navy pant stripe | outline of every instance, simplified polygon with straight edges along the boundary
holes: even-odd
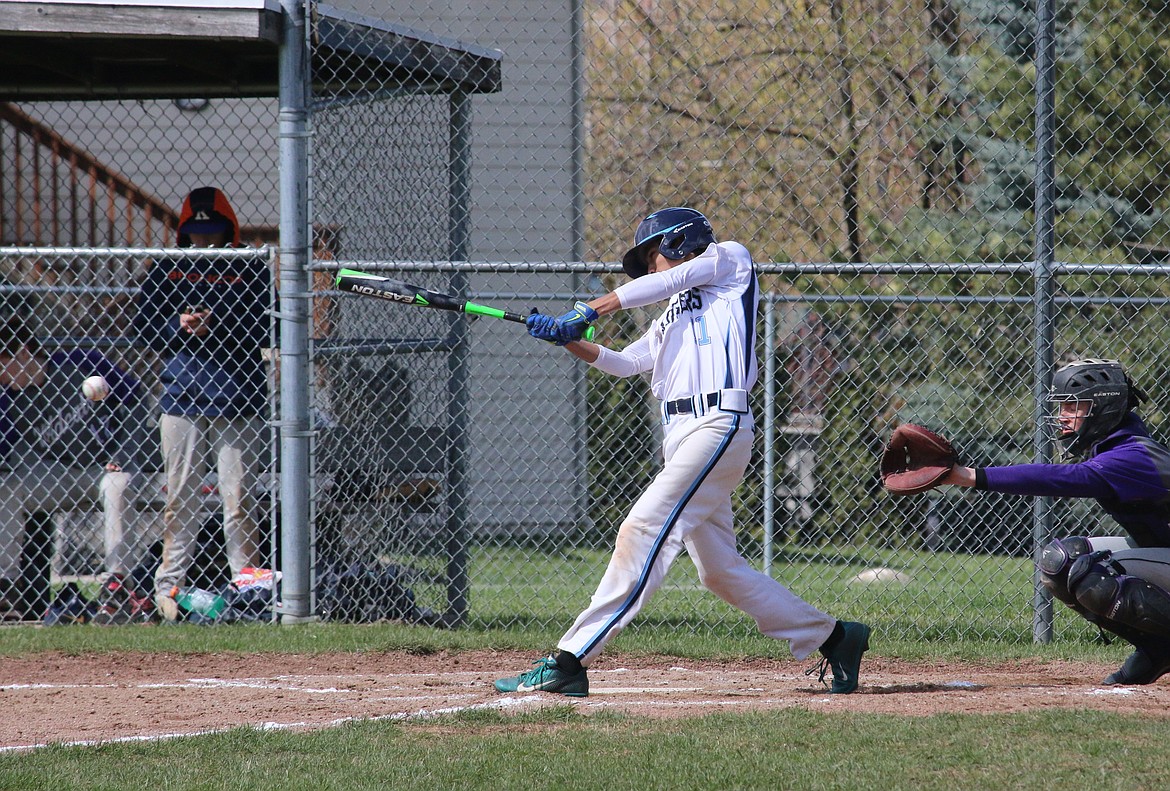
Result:
[[[730,428],[713,455],[673,509],[658,534],[645,563],[636,586],[619,608],[608,620],[595,637],[586,644],[580,655],[585,656],[595,648],[632,607],[644,590],[650,572],[665,542],[686,505],[724,454],[732,439],[738,431],[740,423],[740,415],[735,414]]]

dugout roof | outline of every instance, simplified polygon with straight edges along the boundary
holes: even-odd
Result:
[[[277,96],[281,11],[278,0],[146,0],[112,3],[99,0],[84,3],[55,0],[0,0],[0,101],[253,97]],[[413,93],[493,93],[501,88],[501,53],[493,50],[378,20],[317,3],[312,15],[314,92],[341,93],[383,92],[395,89]]]

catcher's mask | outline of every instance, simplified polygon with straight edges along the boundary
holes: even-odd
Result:
[[[643,219],[636,230],[634,246],[624,254],[622,262],[625,273],[633,279],[649,273],[644,254],[647,247],[657,241],[661,255],[671,260],[681,260],[692,252],[705,250],[708,246],[716,241],[711,225],[705,216],[696,210],[684,207],[660,209]]]
[[[1055,429],[1066,456],[1082,456],[1095,444],[1106,437],[1121,424],[1127,413],[1146,398],[1145,394],[1135,386],[1118,361],[1101,359],[1083,359],[1060,368],[1054,375],[1049,399],[1054,410],[1048,422]],[[1060,424],[1060,409],[1063,404],[1072,404],[1084,413],[1080,428],[1066,432]]]

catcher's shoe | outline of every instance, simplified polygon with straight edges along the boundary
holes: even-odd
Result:
[[[1170,654],[1164,651],[1150,650],[1139,646],[1125,661],[1119,669],[1103,680],[1102,685],[1144,685],[1153,683],[1159,678],[1170,671]]]
[[[869,648],[870,627],[861,623],[840,621],[844,633],[839,642],[829,651],[822,650],[823,659],[815,666],[806,671],[806,675],[819,674],[819,681],[824,684],[826,673],[831,669],[833,678],[830,688],[831,694],[844,694],[851,693],[857,689],[859,681],[859,671],[863,653]]]
[[[575,697],[584,697],[588,695],[588,684],[587,671],[583,669],[575,674],[569,674],[560,668],[553,657],[549,656],[533,662],[535,669],[514,677],[497,680],[493,685],[501,693],[545,691]]]

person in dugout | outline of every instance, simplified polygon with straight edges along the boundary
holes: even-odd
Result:
[[[207,255],[155,261],[142,285],[134,327],[138,343],[159,353],[162,360],[159,432],[167,489],[163,517],[163,557],[155,575],[155,598],[158,614],[172,622],[181,614],[172,592],[183,585],[196,554],[206,455],[214,459],[221,501],[225,548],[232,576],[257,563],[258,542],[253,493],[258,474],[260,452],[266,442],[267,381],[261,351],[269,345],[270,271],[262,259]],[[178,229],[178,246],[205,249],[240,246],[240,225],[224,193],[213,186],[194,189],[183,201]]]

